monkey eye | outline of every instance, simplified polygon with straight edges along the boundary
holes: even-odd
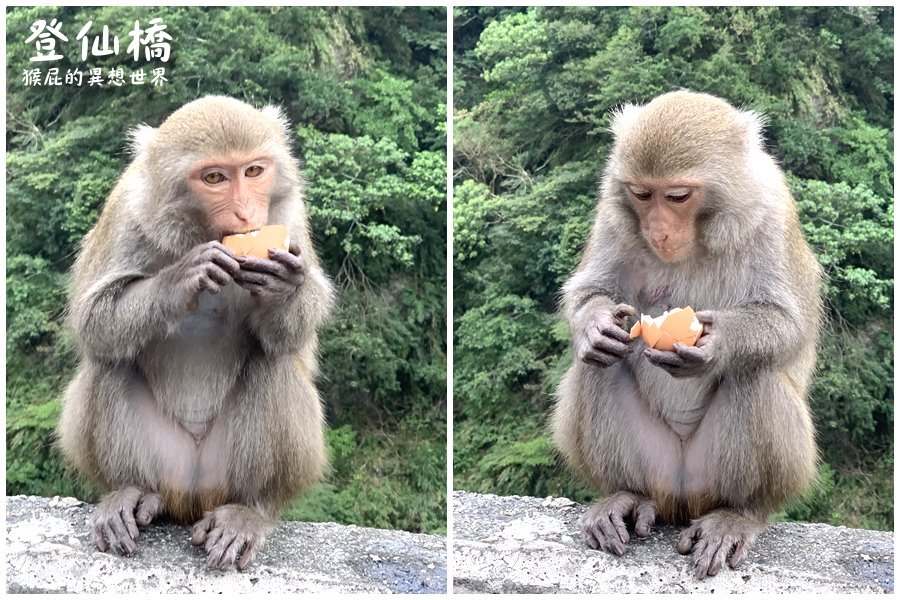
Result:
[[[670,202],[677,203],[683,203],[691,196],[691,192],[689,190],[688,192],[673,194],[667,194],[666,197]]]
[[[254,165],[247,168],[245,172],[245,175],[252,178],[260,176],[264,171],[263,167],[258,165]]]
[[[213,185],[221,183],[226,180],[225,175],[220,172],[214,171],[204,174],[202,177],[203,181],[208,184]]]
[[[651,199],[652,193],[649,191],[642,188],[633,188],[629,186],[628,188],[634,196],[640,200],[645,201]]]

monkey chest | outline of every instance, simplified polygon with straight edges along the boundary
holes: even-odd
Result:
[[[246,357],[246,342],[241,340],[241,321],[226,304],[207,294],[201,294],[196,309],[184,317],[170,334],[157,340],[148,347],[142,358],[142,370],[156,402],[162,411],[170,416],[198,439],[204,436],[222,410],[225,400],[233,390]]]
[[[714,394],[714,386],[711,381],[701,378],[676,379],[648,362],[635,371],[636,386],[641,399],[646,405],[651,415],[667,427],[682,440],[689,438],[700,425],[707,413]]]

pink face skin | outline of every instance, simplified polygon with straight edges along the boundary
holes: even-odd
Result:
[[[205,204],[212,227],[223,235],[247,232],[261,227],[267,223],[270,194],[274,179],[274,161],[269,155],[233,155],[208,157],[197,163],[190,171],[189,184],[192,190]]]
[[[624,182],[627,195],[638,215],[643,236],[659,257],[666,262],[676,262],[689,254],[696,242],[696,215],[703,202],[703,189],[699,182],[691,180],[643,180],[639,181]]]

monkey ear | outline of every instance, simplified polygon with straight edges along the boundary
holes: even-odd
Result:
[[[132,156],[137,156],[146,152],[156,135],[156,129],[145,124],[141,124],[129,132],[128,137],[129,148]]]
[[[625,131],[629,130],[636,119],[642,110],[644,106],[632,104],[626,104],[613,112],[611,121],[610,130],[618,139]]]
[[[281,108],[273,105],[267,105],[262,109],[262,113],[268,118],[272,119],[278,122],[284,131],[286,135],[289,133],[290,127],[286,116]]]
[[[736,124],[740,129],[744,137],[747,149],[759,148],[763,148],[763,136],[762,132],[766,122],[765,116],[760,113],[753,111],[737,111],[735,119]]]

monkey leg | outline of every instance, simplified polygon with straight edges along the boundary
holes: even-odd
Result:
[[[657,508],[655,502],[646,497],[626,492],[617,492],[601,500],[585,513],[580,522],[583,536],[590,547],[594,549],[602,549],[620,556],[624,554],[626,549],[625,545],[630,541],[625,519],[629,518],[634,524],[635,534],[639,537],[649,537],[651,525],[655,522]]]
[[[156,493],[146,493],[133,486],[127,486],[106,495],[101,501],[91,518],[90,525],[93,538],[98,548],[104,552],[111,548],[122,555],[128,555],[134,552],[140,528],[149,524],[163,509],[162,497]]]
[[[677,545],[677,551],[682,554],[689,554],[693,548],[694,577],[701,580],[708,576],[716,576],[727,560],[730,567],[735,568],[744,560],[757,537],[766,527],[765,521],[745,516],[729,509],[719,509],[693,521],[690,527],[683,532]]]
[[[228,485],[226,503],[210,507],[192,529],[192,543],[205,549],[209,568],[224,569],[235,562],[242,571],[252,562],[276,523],[283,506],[294,495],[320,477],[326,465],[324,437],[324,417],[318,394],[311,381],[310,372],[295,356],[260,356],[250,360],[245,367],[245,374],[226,405],[222,415],[213,426],[201,452],[200,463],[204,472],[223,472]]]
[[[224,569],[236,562],[240,553],[240,559],[237,563],[238,569],[243,570],[250,564],[263,545],[267,536],[275,526],[275,520],[247,506],[236,504],[227,504],[208,512],[192,529],[192,543],[196,546],[202,545],[207,553],[207,566],[211,568]]]
[[[603,369],[580,363],[575,363],[563,379],[557,393],[557,401],[551,421],[553,440],[571,467],[583,475],[602,492],[627,491],[657,500],[674,496],[678,490],[681,467],[681,441],[670,428],[651,412],[639,393],[630,367],[625,362]]]
[[[766,517],[787,500],[803,491],[815,479],[816,453],[810,416],[801,392],[786,372],[771,370],[725,379],[717,391],[703,420],[685,449],[685,471],[696,495],[705,492],[718,499],[719,508],[695,519],[678,541],[677,550],[684,555],[692,550],[695,575],[698,579],[717,574],[730,554],[729,565],[734,569],[744,560],[757,535],[766,528]]]

